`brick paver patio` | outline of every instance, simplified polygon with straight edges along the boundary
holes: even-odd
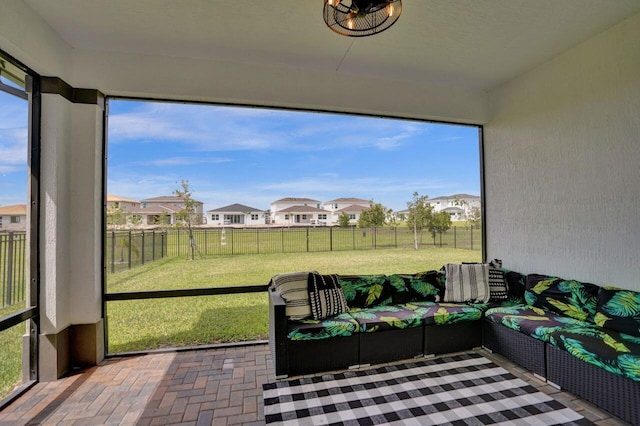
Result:
[[[0,413],[0,425],[165,425],[169,424],[208,425],[264,424],[262,393],[262,385],[274,380],[268,347],[264,344],[255,346],[158,353],[137,356],[109,358],[99,366],[86,369],[54,382],[39,383]],[[479,350],[484,355],[568,406],[599,425],[625,425],[621,421],[568,393],[557,390],[501,357]]]

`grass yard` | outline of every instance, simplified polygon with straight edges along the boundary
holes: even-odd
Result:
[[[481,260],[481,251],[458,249],[425,248],[420,250],[404,249],[368,250],[311,253],[246,255],[213,258],[191,261],[183,257],[163,259],[131,270],[107,276],[107,292],[118,292],[203,287],[217,287],[252,284],[266,284],[274,274],[312,269],[324,274],[333,273],[345,274],[408,273],[440,268],[445,263],[475,262]],[[109,302],[107,306],[108,336],[108,352],[113,353],[169,347],[267,339],[268,303],[267,294],[252,293],[248,294]]]
[[[14,388],[14,387],[22,382],[22,336],[25,332],[25,325],[22,323],[1,332],[0,333],[0,400],[8,395]]]

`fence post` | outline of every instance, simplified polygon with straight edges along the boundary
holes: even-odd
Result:
[[[330,251],[333,251],[333,231],[332,233],[333,227],[329,227],[330,241]]]
[[[457,238],[456,234],[457,226],[455,226],[453,227],[454,231],[454,249],[457,248]]]
[[[112,230],[111,234],[111,255],[112,253],[111,260],[111,272],[115,274],[115,231]]]
[[[310,228],[306,227],[306,252],[309,252],[309,229]]]
[[[129,230],[128,235],[128,240],[129,244],[128,245],[128,269],[131,269],[132,264],[131,266],[132,243],[132,232],[133,231]]]
[[[6,281],[7,285],[6,298],[6,305],[9,306],[11,305],[13,281],[13,260],[14,232],[8,232],[7,239],[8,246],[7,253],[7,272]]]
[[[156,232],[154,229],[152,232],[152,261],[155,261],[156,241]]]
[[[144,230],[142,230],[141,237],[141,264],[144,265],[145,263],[145,237]]]

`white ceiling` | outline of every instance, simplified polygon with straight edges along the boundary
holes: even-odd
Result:
[[[639,12],[640,0],[403,0],[403,14],[395,25],[381,34],[363,38],[348,38],[334,33],[325,26],[322,15],[323,0],[19,0],[0,3],[0,46],[43,75],[59,76],[74,87],[97,89],[108,95],[297,108],[481,124],[492,117],[487,94],[503,84]]]
[[[26,0],[27,4],[51,26],[69,46],[80,51],[102,51],[152,55],[174,58],[212,59],[239,63],[285,65],[292,68],[321,70],[350,78],[366,75],[392,80],[425,81],[461,85],[474,89],[489,90],[640,11],[640,1],[630,0],[404,0],[402,17],[386,32],[370,37],[354,39],[337,35],[324,26],[321,0]]]

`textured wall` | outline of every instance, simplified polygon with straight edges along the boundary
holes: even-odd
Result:
[[[640,290],[640,14],[629,19],[568,51],[491,93],[492,118],[485,128],[485,164],[487,223],[487,257],[502,258],[506,267],[524,272],[542,272],[564,277]]]

